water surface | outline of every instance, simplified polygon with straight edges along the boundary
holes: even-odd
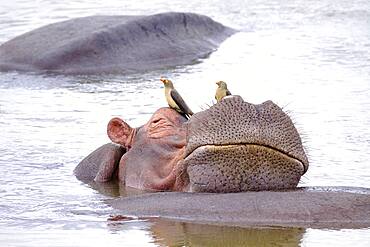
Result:
[[[99,146],[109,141],[106,135],[106,124],[113,116],[120,116],[133,126],[143,125],[157,108],[166,106],[159,77],[163,75],[173,79],[178,89],[194,111],[198,111],[212,104],[217,80],[226,80],[232,92],[253,103],[259,103],[270,99],[282,106],[294,120],[304,140],[311,166],[301,181],[302,186],[326,185],[370,187],[370,113],[370,1],[331,0],[315,1],[311,0],[275,1],[256,0],[216,1],[167,1],[163,0],[125,1],[114,0],[100,1],[75,0],[71,1],[43,0],[37,1],[15,0],[0,2],[0,43],[38,27],[71,18],[92,15],[152,14],[167,11],[190,11],[206,15],[242,31],[224,42],[218,50],[209,57],[195,64],[134,75],[69,76],[41,75],[14,72],[0,73],[0,172],[0,246],[7,246],[144,246],[264,246],[349,246],[370,246],[370,229],[326,229],[272,228],[248,229],[199,225],[159,220],[136,219],[118,222],[108,221],[110,215],[117,213],[104,202],[119,194],[115,187],[103,194],[76,180],[71,172],[81,159]]]

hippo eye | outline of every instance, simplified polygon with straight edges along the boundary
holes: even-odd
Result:
[[[150,127],[159,127],[159,125],[162,125],[166,123],[166,120],[163,118],[156,118],[154,119],[153,119],[150,125],[152,126]]]
[[[151,131],[157,131],[155,132],[161,131],[173,125],[169,122],[166,118],[160,117],[157,118],[153,119],[150,124],[149,127]]]
[[[148,134],[150,138],[160,138],[164,136],[168,135],[170,129],[172,129],[173,125],[172,123],[165,118],[161,117],[157,117],[159,118],[154,118],[150,123],[148,127]]]
[[[154,119],[152,123],[156,124],[157,123],[161,120],[159,119],[155,119],[155,121]]]

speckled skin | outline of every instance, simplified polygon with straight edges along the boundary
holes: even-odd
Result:
[[[196,114],[188,123],[188,139],[185,154],[185,165],[189,174],[191,191],[224,192],[234,192],[252,190],[270,190],[292,188],[297,186],[301,176],[307,171],[308,161],[304,151],[300,137],[290,118],[277,105],[270,101],[257,105],[248,103],[238,96],[225,98],[219,103],[207,110]]]
[[[116,177],[127,186],[145,190],[161,190],[203,192],[232,192],[287,189],[296,187],[301,177],[308,169],[308,161],[304,151],[300,137],[290,118],[277,105],[270,101],[257,105],[248,103],[238,96],[226,97],[220,102],[206,110],[195,114],[187,122],[184,117],[174,110],[169,108],[162,108],[157,110],[146,124],[138,128],[132,128],[120,118],[113,118],[108,125],[108,135],[112,141],[119,144],[126,150],[118,164],[116,155],[112,156],[106,155],[107,148],[97,150],[90,155],[88,161],[99,164],[91,165],[83,161],[75,169],[76,176],[85,180],[94,180],[100,182],[104,182]],[[85,176],[90,165],[95,169],[100,166],[95,176],[90,172]],[[112,150],[118,150],[116,146],[112,146]],[[115,163],[119,167],[111,167]],[[119,151],[110,151],[114,153]]]

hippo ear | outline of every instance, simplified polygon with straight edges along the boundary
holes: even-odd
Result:
[[[123,147],[130,148],[134,132],[134,129],[129,126],[126,122],[119,118],[114,118],[109,121],[107,128],[107,133],[110,139],[114,142],[119,144],[123,146]]]

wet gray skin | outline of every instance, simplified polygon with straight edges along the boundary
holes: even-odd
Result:
[[[295,189],[301,177],[308,170],[308,161],[299,135],[291,120],[277,105],[270,101],[257,105],[248,103],[238,96],[227,97],[207,110],[194,114],[187,123],[180,114],[169,108],[160,108],[145,125],[129,132],[120,132],[125,129],[117,128],[121,136],[130,136],[128,144],[129,150],[123,150],[119,145],[107,144],[94,152],[78,165],[76,175],[81,178],[81,174],[86,174],[85,179],[93,178],[97,174],[116,173],[120,174],[120,169],[131,164],[122,162],[132,160],[130,170],[136,168],[135,173],[139,174],[139,185],[145,174],[151,174],[144,179],[151,181],[156,180],[162,190],[190,192],[222,192],[218,194],[214,193],[148,193],[115,199],[107,202],[114,208],[119,210],[120,214],[142,217],[160,217],[190,222],[236,226],[281,226],[329,228],[346,228],[369,227],[370,193],[367,188],[345,188],[327,187]],[[92,187],[100,191],[105,191],[103,183],[95,183]],[[146,133],[147,128],[157,135],[152,139]],[[145,161],[155,157],[157,162],[140,162],[145,155]],[[156,176],[166,170],[170,172],[162,177]],[[141,132],[131,138],[131,133]],[[243,193],[223,193],[223,192],[247,192]],[[116,162],[122,155],[121,163]],[[166,163],[160,160],[175,161]],[[124,183],[119,183],[119,187],[123,187]],[[172,122],[165,119],[172,118]],[[133,176],[132,172],[126,176]]]
[[[158,14],[145,16],[91,16],[73,19],[48,25],[26,33],[0,45],[0,71],[18,70],[23,71],[48,72],[69,74],[134,73],[193,63],[199,59],[207,56],[217,48],[219,44],[236,31],[221,24],[206,16],[190,13],[167,12]]]
[[[302,188],[286,191],[269,191],[234,193],[219,194],[213,193],[181,193],[177,192],[151,193],[115,199],[108,202],[113,208],[119,209],[121,214],[142,217],[158,217],[188,222],[246,227],[265,226],[269,227],[274,226],[316,228],[359,228],[370,227],[370,190],[366,188],[330,187],[313,187],[309,188]]]
[[[271,101],[256,105],[246,102],[239,96],[228,97],[228,98],[206,110],[196,114],[189,120],[187,142],[183,164],[186,168],[189,179],[189,191],[202,192],[234,192],[254,190],[270,190],[296,188],[301,176],[308,170],[308,160],[305,154],[301,139],[294,125],[288,115],[283,112],[281,108]]]
[[[117,143],[123,143],[124,149],[112,144],[108,144],[98,149],[82,161],[75,169],[76,176],[82,180],[104,182],[116,178],[128,186],[144,190],[161,190],[199,192],[234,192],[267,190],[290,189],[296,187],[301,177],[308,169],[308,161],[299,135],[290,118],[277,105],[270,101],[257,105],[246,103],[239,95],[225,98],[208,109],[193,115],[187,123],[184,118],[173,109],[163,108],[157,110],[146,124],[138,128],[134,129],[122,120],[114,120],[120,123],[107,127]],[[150,135],[155,132],[155,136]]]

